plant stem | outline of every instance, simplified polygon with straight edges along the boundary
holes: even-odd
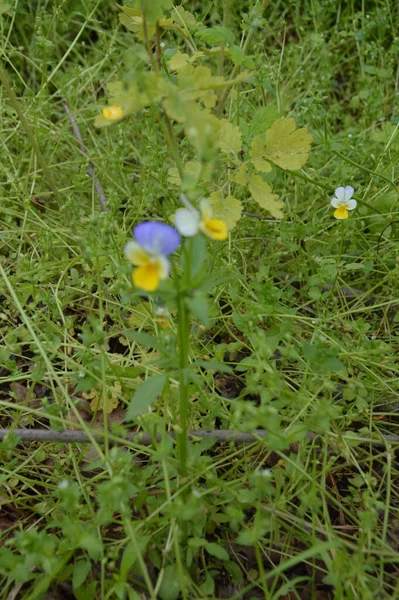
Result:
[[[24,115],[19,102],[9,82],[5,70],[0,61],[0,80],[3,85],[10,100],[21,122],[23,128],[29,140],[36,155],[39,164],[43,172],[48,184],[52,191],[56,199],[61,206],[62,200],[47,166],[46,162],[42,154],[32,129]]]
[[[187,293],[179,291],[178,302],[178,336],[180,349],[179,350],[179,419],[180,432],[177,437],[177,442],[180,466],[180,473],[182,478],[185,478],[187,474],[187,451],[188,429],[187,423],[189,398],[188,373],[189,343],[189,335],[190,327],[188,309],[185,301]]]
[[[177,436],[177,440],[181,477],[184,479],[187,475],[188,414],[189,400],[189,384],[188,375],[190,344],[190,318],[189,309],[186,302],[187,294],[189,292],[191,284],[191,267],[192,241],[190,238],[183,250],[185,257],[183,287],[178,287],[178,330],[179,352],[179,425],[181,430]]]

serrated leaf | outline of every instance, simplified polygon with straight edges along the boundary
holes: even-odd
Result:
[[[227,54],[229,55],[233,63],[236,67],[243,66],[249,69],[255,69],[255,64],[252,58],[246,55],[244,51],[241,47],[236,45],[232,45],[228,50]]]
[[[171,71],[177,71],[182,68],[187,64],[189,59],[189,55],[184,53],[184,54],[179,51],[174,54],[174,55],[169,62],[169,67]]]
[[[219,147],[221,151],[230,154],[231,152],[236,153],[240,151],[242,146],[241,133],[239,127],[235,126],[226,119],[220,120],[219,135]]]
[[[162,392],[167,380],[166,376],[162,375],[155,375],[146,379],[137,390],[130,401],[126,414],[125,421],[130,421],[134,419],[146,409],[147,409],[150,404],[157,399],[157,398]]]
[[[190,12],[186,10],[181,6],[177,7],[175,7],[174,10],[177,14],[178,15],[176,18],[176,23],[180,25],[183,24],[188,28],[191,29],[195,28],[197,26],[197,22],[195,16]]]
[[[214,45],[219,44],[223,42],[227,42],[230,44],[234,44],[234,36],[231,31],[222,26],[215,26],[202,29],[196,33],[196,37],[206,44],[210,45]]]
[[[254,200],[263,208],[269,211],[272,216],[277,219],[281,219],[285,216],[282,211],[283,203],[275,193],[274,195],[269,184],[264,181],[260,175],[252,174],[249,177],[249,190]]]
[[[309,153],[313,137],[309,132],[307,128],[296,129],[296,123],[294,118],[288,118],[275,121],[266,133],[266,140],[265,149],[267,158],[283,169],[288,170],[297,170],[303,167],[309,157]]]
[[[241,165],[239,169],[235,172],[231,172],[230,176],[230,180],[235,183],[242,186],[247,185],[248,181],[247,169],[245,165]]]
[[[229,231],[233,229],[238,221],[241,217],[242,209],[242,205],[241,201],[230,195],[223,199],[221,191],[211,193],[208,201],[212,208],[214,216],[226,222]]]
[[[280,116],[276,107],[272,105],[258,108],[253,114],[249,129],[251,135],[262,133],[267,129],[269,129],[274,122],[279,119]]]
[[[253,139],[251,147],[249,154],[252,160],[252,163],[256,170],[263,172],[270,172],[272,169],[271,163],[264,159],[265,153],[265,146],[261,139],[260,135],[256,135]]]

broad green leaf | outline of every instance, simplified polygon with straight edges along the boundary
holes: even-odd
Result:
[[[269,106],[261,107],[254,112],[252,116],[252,120],[249,127],[250,133],[252,135],[254,135],[265,132],[265,130],[269,129],[272,125],[280,116],[276,107],[272,105]]]
[[[174,54],[174,55],[169,62],[169,67],[171,71],[177,71],[182,68],[188,63],[189,59],[189,55],[184,53],[184,54],[179,51]]]
[[[239,185],[243,186],[247,184],[248,180],[247,169],[245,165],[241,165],[239,169],[236,171],[231,173],[230,178],[231,181]]]
[[[265,155],[265,145],[262,141],[260,136],[256,135],[253,139],[251,148],[249,154],[252,160],[252,163],[256,170],[263,172],[270,172],[272,169],[272,165],[268,161],[264,159]]]
[[[221,151],[227,154],[240,152],[242,146],[241,133],[239,127],[235,126],[226,119],[220,120],[219,135],[219,147]]]
[[[162,351],[163,347],[157,338],[146,333],[141,331],[127,330],[123,331],[123,335],[130,340],[135,342],[140,345],[145,346],[156,349]]]
[[[249,177],[249,190],[254,200],[263,208],[269,211],[272,216],[277,219],[281,219],[285,216],[282,211],[283,203],[275,193],[274,195],[269,184],[264,181],[260,175],[252,174]]]
[[[221,560],[226,561],[230,559],[230,557],[226,549],[224,548],[220,545],[216,543],[212,542],[208,542],[205,547],[206,547],[207,552],[213,556]]]
[[[181,26],[183,25],[190,29],[197,27],[197,21],[194,15],[190,12],[186,10],[181,6],[177,6],[179,7],[174,7],[174,13],[176,14],[175,19],[176,23]]]
[[[163,576],[161,585],[159,589],[159,597],[163,600],[175,600],[179,597],[180,591],[180,583],[179,572],[176,565],[167,565],[163,573]]]
[[[296,121],[292,118],[288,118],[275,121],[266,133],[266,140],[265,149],[266,157],[281,168],[287,170],[297,170],[303,167],[309,157],[309,153],[313,137],[306,128],[296,129]]]
[[[209,301],[207,295],[200,292],[195,292],[193,296],[186,299],[186,303],[189,309],[196,318],[207,328],[209,328],[211,324],[209,316]]]
[[[229,230],[232,230],[235,226],[237,222],[241,217],[242,209],[243,209],[241,201],[230,195],[223,199],[221,192],[213,192],[210,196],[208,201],[212,208],[213,212],[216,217],[225,221]]]
[[[91,562],[87,560],[81,560],[75,564],[72,573],[72,586],[74,591],[75,590],[83,585],[91,569]]]
[[[216,26],[214,27],[210,27],[199,30],[196,34],[196,37],[205,43],[209,45],[216,45],[225,42],[232,44],[234,43],[234,37],[233,33],[229,30],[222,26]]]
[[[240,67],[238,66],[243,66],[249,69],[254,69],[255,65],[253,59],[249,56],[246,55],[244,51],[241,47],[236,45],[232,45],[228,50],[226,54],[230,56],[231,59],[235,66]]]
[[[137,390],[130,401],[126,414],[125,421],[131,421],[145,410],[162,393],[167,380],[166,376],[162,375],[155,375],[146,379]]]

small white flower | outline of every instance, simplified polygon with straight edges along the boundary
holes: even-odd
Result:
[[[354,188],[350,186],[344,187],[338,187],[335,191],[335,197],[331,201],[331,205],[336,209],[334,213],[334,217],[338,219],[348,219],[348,211],[354,210],[356,208],[357,204],[356,200],[351,199],[354,193]]]
[[[213,239],[222,241],[228,238],[228,232],[226,223],[220,219],[214,218],[212,213],[212,209],[208,202],[204,199],[200,201],[200,211],[194,208],[183,194],[179,197],[186,208],[178,209],[174,216],[174,223],[177,230],[180,234],[187,237],[191,237],[195,235],[200,231]]]

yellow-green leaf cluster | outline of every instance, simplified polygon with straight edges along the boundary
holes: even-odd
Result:
[[[266,132],[265,142],[260,135],[256,135],[253,139],[250,154],[254,168],[262,172],[267,172],[271,170],[271,162],[285,170],[297,170],[303,167],[308,160],[311,144],[313,139],[307,128],[296,129],[296,124],[295,119],[291,118],[276,120]]]
[[[215,217],[223,220],[227,225],[229,231],[233,229],[238,221],[241,217],[242,209],[242,205],[241,201],[230,195],[224,198],[221,192],[217,191],[210,194],[208,201],[212,208],[213,213]]]
[[[248,188],[254,200],[258,203],[261,208],[268,210],[273,217],[277,219],[282,219],[284,215],[282,211],[283,206],[283,202],[279,199],[278,195],[274,194],[269,184],[263,180],[261,176],[253,173],[249,176],[249,183]]]

